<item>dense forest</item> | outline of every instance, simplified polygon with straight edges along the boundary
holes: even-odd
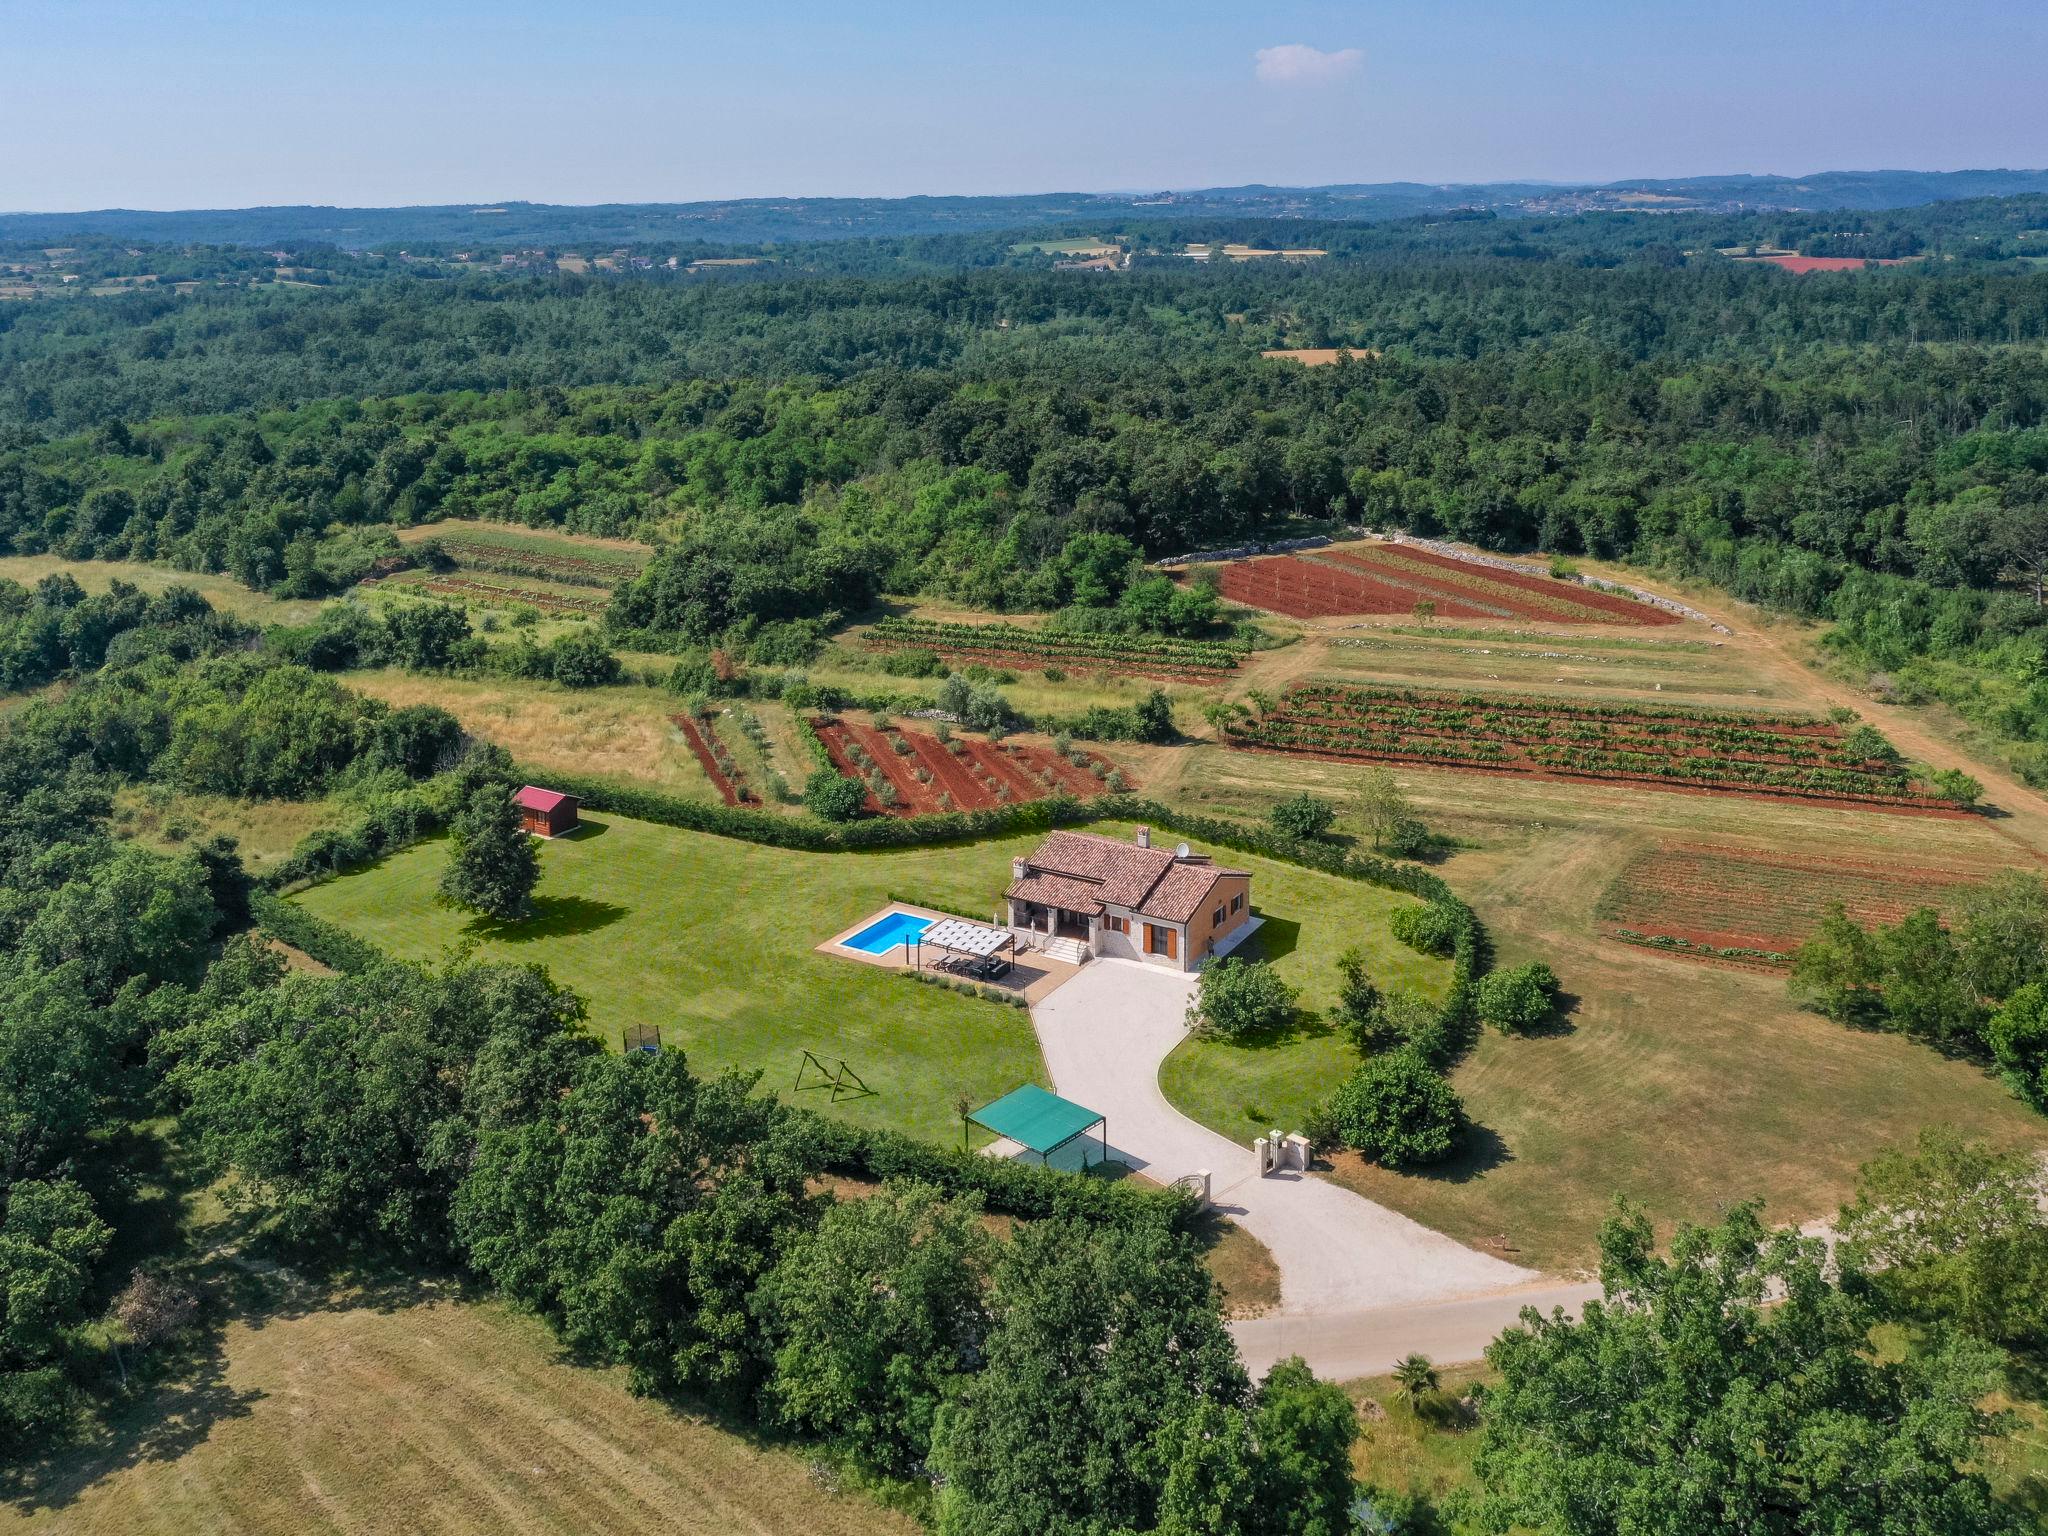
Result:
[[[1838,623],[1837,642],[1908,694],[1946,696],[2014,744],[2023,771],[2048,773],[2048,645],[2035,583],[2048,553],[2048,276],[2017,251],[2048,234],[2048,202],[2024,198],[1787,222],[1787,215],[1422,221],[1351,227],[1350,248],[1312,265],[1141,260],[1122,273],[1048,271],[1042,258],[933,272],[899,243],[871,242],[864,276],[768,266],[701,280],[667,272],[412,275],[402,263],[369,261],[329,286],[158,289],[0,310],[0,537],[14,550],[153,560],[299,596],[339,589],[368,567],[392,527],[454,514],[657,539],[665,551],[616,613],[648,643],[705,639],[738,625],[855,611],[881,590],[936,592],[995,609],[1069,603],[1077,537],[1112,534],[1155,556],[1278,532],[1365,521],[1507,548],[1589,553],[1711,578],[1742,597]],[[1673,240],[1911,250],[1923,258],[1880,270],[1802,276]],[[1348,344],[1382,354],[1315,371],[1258,356],[1266,347]]]

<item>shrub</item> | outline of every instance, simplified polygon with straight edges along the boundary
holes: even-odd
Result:
[[[1213,962],[1202,974],[1198,990],[1189,1007],[1189,1025],[1197,1033],[1233,1038],[1278,1029],[1290,1020],[1299,993],[1265,962],[1228,958]]]
[[[805,808],[820,819],[830,822],[849,822],[860,816],[866,797],[866,788],[860,781],[846,777],[833,770],[821,768],[813,772],[806,782],[803,797]]]
[[[1431,839],[1428,827],[1415,817],[1400,817],[1393,822],[1386,832],[1383,845],[1386,851],[1398,857],[1416,858],[1428,849]]]
[[[1931,785],[1935,794],[1962,805],[1975,805],[1984,792],[1982,782],[1962,770],[1950,768],[1936,771],[1931,778]]]
[[[1396,939],[1421,953],[1437,956],[1449,956],[1455,948],[1462,913],[1444,903],[1430,902],[1421,905],[1398,908],[1389,917],[1389,930]]]
[[[1466,1123],[1462,1104],[1446,1079],[1415,1050],[1403,1048],[1369,1060],[1332,1097],[1326,1111],[1327,1125],[1341,1142],[1391,1170],[1426,1165],[1448,1157],[1462,1139]]]
[[[1558,983],[1554,974],[1544,962],[1533,961],[1511,969],[1495,972],[1480,979],[1475,989],[1476,1010],[1482,1022],[1502,1031],[1526,1030],[1542,1023],[1551,1014]]]
[[[1321,837],[1328,832],[1335,819],[1334,808],[1327,802],[1305,792],[1273,805],[1269,813],[1269,822],[1283,835],[1304,840]]]
[[[1898,752],[1881,732],[1867,724],[1862,724],[1849,731],[1842,737],[1840,750],[1844,761],[1874,761],[1895,764],[1899,759]]]
[[[1164,743],[1173,740],[1176,734],[1170,701],[1163,690],[1155,689],[1132,708],[1137,740],[1148,743]]]

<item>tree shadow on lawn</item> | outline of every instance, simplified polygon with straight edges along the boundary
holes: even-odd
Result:
[[[1298,947],[1301,924],[1297,921],[1262,914],[1263,923],[1245,942],[1238,952],[1240,959],[1275,961],[1292,952]]]
[[[1579,995],[1561,991],[1554,995],[1552,1010],[1542,1021],[1518,1032],[1524,1039],[1546,1039],[1567,1037],[1576,1033],[1577,1026],[1573,1018],[1582,1000]]]
[[[522,920],[507,922],[482,916],[474,917],[462,928],[463,935],[506,943],[521,943],[593,932],[615,923],[630,914],[631,909],[622,905],[579,896],[545,896],[534,898],[532,915]]]
[[[1287,1023],[1272,1029],[1252,1031],[1229,1037],[1219,1035],[1210,1037],[1215,1044],[1248,1051],[1262,1051],[1287,1047],[1307,1040],[1327,1038],[1336,1031],[1332,1017],[1318,1010],[1296,1008]]]
[[[1454,1184],[1468,1183],[1514,1160],[1514,1155],[1500,1135],[1489,1127],[1472,1123],[1467,1128],[1462,1144],[1452,1156],[1438,1163],[1404,1171],[1413,1177],[1430,1181]]]

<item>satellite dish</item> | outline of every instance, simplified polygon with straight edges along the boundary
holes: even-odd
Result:
[[[1178,843],[1175,850],[1176,858],[1184,860],[1188,858],[1191,852],[1190,846],[1186,841]]]

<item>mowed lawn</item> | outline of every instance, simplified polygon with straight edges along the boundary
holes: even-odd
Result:
[[[233,1532],[240,1536],[375,1535],[404,1531],[490,1536],[652,1536],[915,1536],[917,1523],[855,1494],[820,1487],[797,1452],[769,1448],[629,1392],[623,1370],[598,1370],[568,1362],[538,1321],[494,1304],[470,1304],[430,1295],[358,1304],[305,1291],[230,1322],[197,1376],[166,1386],[127,1422],[66,1457],[0,1508],[0,1531],[92,1532],[99,1536],[179,1536],[193,1532]]]
[[[1398,906],[1414,904],[1414,898],[1383,888],[1335,878],[1304,869],[1229,854],[1224,861],[1253,871],[1253,901],[1266,923],[1238,953],[1248,959],[1266,959],[1301,992],[1295,1025],[1275,1036],[1235,1042],[1191,1037],[1168,1058],[1161,1071],[1162,1088],[1176,1108],[1242,1143],[1271,1128],[1299,1129],[1308,1110],[1358,1068],[1360,1057],[1332,1023],[1339,982],[1337,956],[1357,945],[1376,984],[1441,999],[1450,984],[1450,963],[1420,954],[1390,937],[1387,917]]]
[[[806,1048],[834,1065],[843,1059],[874,1093],[828,1105],[826,1093],[805,1092],[801,1099],[860,1121],[938,1139],[958,1136],[957,1094],[982,1103],[1020,1084],[1047,1080],[1026,1011],[913,983],[888,970],[812,950],[882,906],[891,893],[972,912],[990,910],[1009,876],[1009,859],[1029,840],[876,854],[820,855],[783,850],[611,816],[588,816],[583,833],[543,844],[537,916],[522,925],[498,926],[441,906],[434,899],[448,851],[444,839],[422,843],[366,870],[312,888],[293,898],[311,912],[347,927],[397,958],[430,960],[465,942],[491,960],[538,963],[588,1001],[591,1028],[615,1049],[627,1025],[659,1024],[665,1046],[685,1048],[699,1070],[760,1069],[766,1086],[789,1095]]]
[[[466,942],[491,959],[540,963],[589,1002],[591,1028],[616,1049],[626,1025],[654,1023],[705,1071],[734,1065],[763,1071],[765,1084],[788,1096],[804,1050],[850,1065],[876,1094],[829,1104],[824,1092],[801,1095],[823,1109],[941,1141],[958,1136],[957,1095],[983,1102],[1027,1080],[1049,1085],[1026,1012],[925,986],[813,948],[896,897],[966,913],[993,912],[1015,857],[1034,846],[1037,837],[854,855],[792,852],[609,816],[590,816],[585,833],[545,844],[535,919],[503,928],[439,906],[434,894],[447,854],[445,841],[426,842],[368,869],[310,888],[292,899],[400,958],[430,960]],[[1224,862],[1252,870],[1254,906],[1268,919],[1262,945],[1317,1010],[1335,998],[1335,955],[1349,943],[1361,943],[1380,979],[1440,992],[1448,969],[1391,941],[1385,914],[1408,897],[1261,859],[1224,854]],[[1174,1058],[1165,1076],[1168,1092],[1188,1112],[1234,1134],[1244,1126],[1244,1104],[1306,1104],[1344,1076],[1353,1062],[1348,1046],[1319,1027],[1249,1046],[1195,1043]],[[1104,835],[1129,836],[1128,827],[1102,826]]]

